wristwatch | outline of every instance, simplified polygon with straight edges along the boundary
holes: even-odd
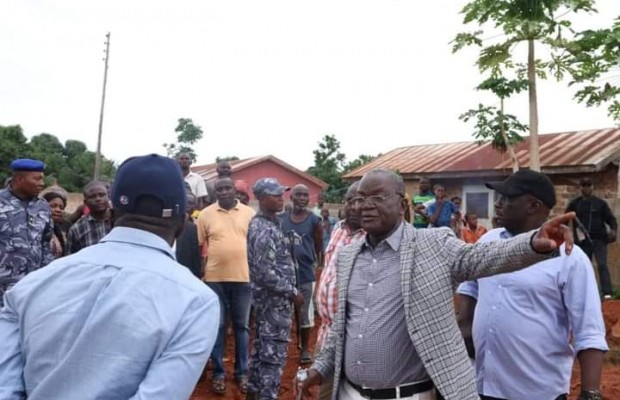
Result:
[[[599,390],[581,390],[578,400],[603,400],[603,397]]]

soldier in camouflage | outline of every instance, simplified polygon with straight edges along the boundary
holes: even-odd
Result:
[[[17,159],[10,164],[13,175],[9,186],[0,190],[0,308],[3,304],[4,293],[13,286],[27,274],[46,265],[54,259],[50,246],[53,229],[50,207],[46,201],[37,197],[44,186],[43,177],[44,163],[40,161],[27,159]]]
[[[250,361],[247,400],[269,400],[278,399],[281,378],[286,361],[292,320],[292,303],[299,305],[303,302],[303,297],[296,289],[293,263],[289,251],[289,244],[280,227],[276,214],[282,210],[284,203],[282,194],[290,188],[283,187],[275,178],[263,178],[254,183],[253,192],[259,203],[259,211],[250,224],[248,235],[248,257],[255,318],[255,336]]]

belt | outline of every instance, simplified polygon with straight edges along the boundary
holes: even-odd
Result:
[[[434,388],[434,383],[430,380],[413,384],[400,386],[395,388],[377,389],[369,389],[363,388],[347,379],[348,383],[363,397],[367,399],[396,399],[406,397],[410,397],[416,394],[428,391]]]

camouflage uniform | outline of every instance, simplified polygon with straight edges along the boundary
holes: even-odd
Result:
[[[248,254],[250,277],[255,315],[255,337],[249,366],[250,374],[248,391],[258,393],[258,399],[278,399],[281,378],[286,361],[292,321],[292,300],[297,294],[293,264],[288,248],[288,241],[283,234],[278,221],[269,219],[259,214],[251,222],[248,233]]]
[[[10,288],[27,274],[48,264],[54,259],[50,246],[50,242],[52,235],[52,227],[51,213],[48,203],[43,199],[35,198],[28,201],[24,201],[15,196],[10,189],[0,189],[0,306],[3,305],[4,292]]]

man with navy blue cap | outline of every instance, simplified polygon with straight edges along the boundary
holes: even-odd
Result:
[[[254,185],[252,190],[259,203],[259,211],[252,220],[248,232],[248,259],[255,317],[255,337],[251,354],[247,400],[274,400],[279,398],[280,379],[287,359],[289,338],[291,329],[292,304],[302,305],[303,297],[296,289],[293,261],[289,252],[289,243],[282,231],[277,215],[284,207],[283,193],[290,189],[280,184],[275,178],[261,178]]]
[[[209,356],[216,338],[220,304],[215,294],[175,260],[171,245],[183,230],[186,207],[186,194],[180,169],[174,160],[153,154],[128,159],[119,167],[112,191],[112,199],[117,217],[114,229],[98,243],[70,256],[56,260],[47,267],[28,275],[6,294],[6,305],[0,312],[0,399],[119,399],[184,400],[189,398]]]
[[[5,188],[0,190],[0,308],[3,303],[4,293],[26,275],[31,272],[46,265],[54,259],[50,246],[52,235],[52,226],[51,213],[48,203],[38,197],[44,186],[43,176],[45,165],[42,161],[27,159],[16,159],[10,165],[12,175],[9,185]]]

